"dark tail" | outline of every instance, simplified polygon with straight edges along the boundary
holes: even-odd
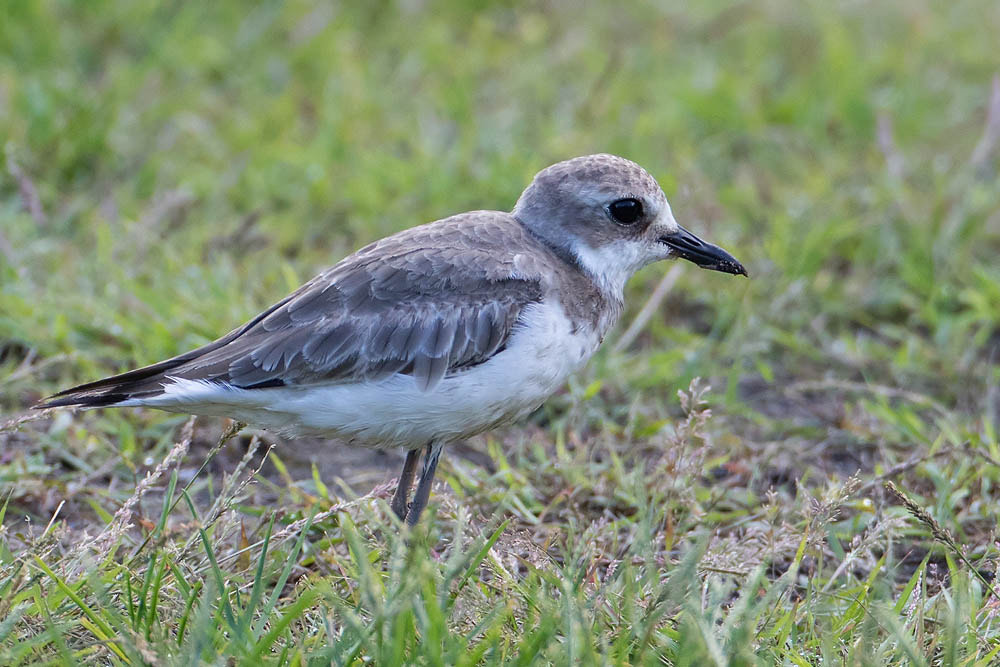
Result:
[[[88,407],[101,407],[112,406],[126,400],[154,396],[162,392],[162,382],[169,371],[182,365],[188,361],[188,355],[182,355],[152,365],[68,389],[55,394],[36,404],[33,408],[40,409],[71,406]]]
[[[71,406],[88,407],[113,406],[126,400],[155,396],[163,392],[162,383],[172,370],[178,369],[178,375],[184,372],[180,367],[208,353],[223,347],[241,336],[256,325],[275,310],[294,298],[304,287],[257,315],[254,319],[217,340],[204,346],[155,364],[68,389],[55,394],[36,404],[33,408],[40,409]]]

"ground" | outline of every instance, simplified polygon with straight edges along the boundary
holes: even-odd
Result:
[[[0,414],[0,664],[363,664],[992,664],[1000,662],[996,529],[1000,496],[1000,49],[1000,5],[990,1],[782,2],[592,5],[564,2],[498,3],[175,2],[10,2],[0,27]],[[535,171],[562,158],[599,151],[619,153],[647,167],[661,183],[681,224],[733,252],[750,270],[750,281],[670,263],[648,268],[629,283],[626,315],[593,362],[525,423],[482,436],[445,454],[427,519],[412,534],[402,530],[386,506],[402,456],[246,431],[215,448],[229,423],[150,411],[30,412],[31,403],[55,390],[176,354],[225,333],[358,246],[412,225],[474,208],[510,208]]]

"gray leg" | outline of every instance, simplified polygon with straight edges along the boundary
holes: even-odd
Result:
[[[390,504],[391,508],[400,520],[405,520],[407,513],[408,498],[415,474],[417,464],[420,453],[420,449],[408,450],[403,469],[398,480],[397,487]]]
[[[443,445],[440,441],[427,445],[422,470],[418,484],[412,503],[406,516],[406,523],[412,527],[416,525],[423,510],[427,505],[434,476]]]

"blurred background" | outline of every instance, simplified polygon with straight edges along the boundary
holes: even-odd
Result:
[[[642,164],[661,182],[680,224],[729,250],[749,268],[751,280],[657,264],[629,283],[627,312],[595,361],[527,423],[475,441],[444,470],[445,496],[534,525],[560,484],[599,498],[619,481],[611,461],[645,462],[684,412],[676,397],[698,375],[709,385],[708,457],[684,484],[700,490],[675,511],[709,522],[689,529],[739,537],[769,492],[787,500],[789,513],[809,503],[808,490],[842,483],[855,472],[870,483],[839,530],[845,542],[881,514],[880,475],[899,468],[907,489],[979,554],[990,550],[999,481],[1000,342],[1000,2],[982,1],[599,3],[550,2],[148,2],[6,2],[0,37],[0,412],[9,420],[54,390],[178,354],[230,330],[371,239],[476,207],[509,210],[535,172],[555,161],[592,152],[614,152]],[[65,515],[84,525],[117,508],[141,475],[168,451],[184,418],[149,410],[57,414],[0,432],[0,479],[17,512],[44,524],[59,500],[69,499]],[[395,458],[304,441],[277,447],[280,470],[266,464],[267,494],[282,501],[344,493],[337,478],[359,494],[396,476]],[[549,477],[506,480],[518,501],[483,482],[496,472],[499,451],[523,470],[563,461]],[[607,503],[575,507],[579,516],[626,516],[642,504],[611,492]],[[225,424],[201,419],[195,442],[212,443]],[[645,304],[652,314],[624,337]],[[225,453],[212,466],[217,473],[232,465]],[[929,550],[913,545],[908,550],[918,562]]]
[[[969,428],[996,417],[1000,324],[1000,196],[996,155],[1000,132],[994,77],[1000,70],[1000,6],[992,2],[848,2],[642,3],[621,7],[561,3],[259,3],[57,2],[9,3],[0,30],[0,117],[6,162],[0,182],[0,408],[11,414],[58,387],[164,358],[216,338],[360,245],[410,226],[476,207],[509,210],[536,170],[563,158],[604,150],[640,162],[660,180],[682,224],[733,251],[752,270],[750,282],[685,269],[641,334],[624,351],[605,353],[580,382],[601,381],[628,399],[668,403],[696,374],[710,378],[731,414],[749,418],[759,437],[819,439],[848,419],[857,399],[882,400],[868,392],[844,397],[836,381],[875,384],[920,395],[967,416]],[[632,281],[622,333],[669,266],[659,264]],[[880,430],[877,439],[934,439],[903,419]],[[804,382],[825,384],[804,403],[788,386]],[[791,421],[822,422],[812,435]]]

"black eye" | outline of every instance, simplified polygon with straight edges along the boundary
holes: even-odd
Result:
[[[631,225],[640,219],[643,214],[643,210],[642,203],[636,199],[632,198],[625,198],[612,202],[608,207],[609,213],[614,221],[620,224],[627,225]]]

